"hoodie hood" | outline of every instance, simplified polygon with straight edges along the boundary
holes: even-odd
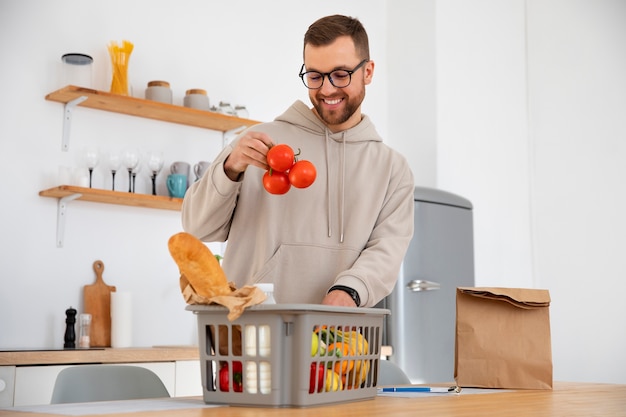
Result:
[[[313,134],[326,137],[337,142],[366,142],[371,141],[378,142],[382,142],[382,138],[378,135],[373,124],[368,116],[363,115],[360,123],[353,127],[344,131],[333,133],[326,126],[306,104],[298,100],[283,113],[274,120],[284,122],[299,126],[303,129]]]
[[[339,223],[340,234],[339,240],[342,244],[344,240],[344,225],[346,180],[346,144],[365,142],[382,142],[382,138],[378,134],[368,116],[362,115],[361,121],[355,126],[346,130],[333,133],[328,128],[307,105],[298,100],[283,113],[274,120],[278,122],[284,122],[295,125],[314,135],[319,136],[325,141],[325,152],[327,172],[326,178],[327,200],[328,237],[332,237],[332,228],[331,211],[333,202],[330,194],[331,186],[330,182],[332,177],[329,172],[333,163],[340,163],[340,194],[339,208],[340,212]],[[330,140],[341,144],[339,160],[331,155],[329,144]]]

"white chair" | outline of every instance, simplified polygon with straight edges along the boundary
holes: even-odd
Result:
[[[411,384],[410,380],[403,370],[394,363],[387,360],[380,360],[379,371],[377,383],[378,386],[393,385],[404,385]]]
[[[115,365],[81,365],[65,368],[58,375],[53,390],[51,404],[138,399],[171,397],[160,378],[151,370],[137,366]]]

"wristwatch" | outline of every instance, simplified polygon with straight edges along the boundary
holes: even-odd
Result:
[[[336,285],[332,287],[331,287],[328,292],[335,291],[333,290],[338,290],[346,292],[352,298],[358,308],[360,305],[360,297],[358,293],[355,289],[346,286],[340,285]]]

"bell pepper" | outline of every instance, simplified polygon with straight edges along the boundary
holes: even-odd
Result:
[[[334,356],[340,359],[349,358],[356,356],[357,352],[353,348],[351,344],[347,342],[335,342],[327,347],[327,352],[329,356]],[[334,371],[340,375],[344,375],[354,368],[354,360],[336,360],[334,367]]]
[[[324,391],[326,371],[323,361],[319,363],[313,362],[310,368],[310,378],[309,393],[313,393],[316,391],[315,387],[317,386],[317,393]]]
[[[219,383],[220,391],[229,392],[230,388],[230,376],[228,362],[223,362],[219,372]],[[242,375],[242,363],[238,361],[233,361],[233,392],[243,392]]]

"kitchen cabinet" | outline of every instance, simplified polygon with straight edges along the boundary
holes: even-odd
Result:
[[[144,367],[153,371],[160,377],[172,397],[195,396],[202,395],[202,388],[198,347],[173,347],[171,348],[146,348],[75,350],[8,352],[0,352],[0,406],[19,406],[49,404],[57,375],[63,369],[69,366],[79,366],[83,364],[98,364],[102,366],[113,364],[120,364]]]
[[[259,123],[258,121],[197,109],[121,95],[70,85],[45,95],[47,100],[64,104],[64,111],[62,143],[62,151],[69,150],[70,127],[74,111],[77,106],[190,126],[222,132],[223,145],[228,134]],[[180,210],[183,199],[106,190],[95,189],[65,185],[60,185],[57,187],[40,191],[39,196],[57,198],[57,247],[63,247],[63,236],[68,203],[76,199],[85,201],[172,210]]]

